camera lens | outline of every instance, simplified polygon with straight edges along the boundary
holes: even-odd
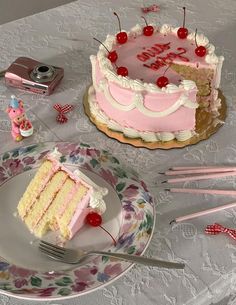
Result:
[[[49,67],[47,66],[39,66],[38,68],[38,72],[44,73],[49,71]]]
[[[54,78],[54,74],[55,70],[53,66],[42,64],[38,65],[37,65],[33,70],[30,75],[33,80],[41,83],[50,81]]]

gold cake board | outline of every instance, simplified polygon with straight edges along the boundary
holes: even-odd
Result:
[[[123,133],[114,131],[108,128],[107,125],[101,123],[97,121],[95,117],[91,114],[89,106],[88,97],[88,89],[87,89],[84,96],[83,101],[84,109],[86,114],[89,118],[92,123],[96,125],[97,129],[98,129],[104,133],[109,137],[117,140],[122,143],[130,144],[136,147],[139,147],[151,149],[163,149],[182,148],[186,146],[195,144],[203,140],[207,139],[217,131],[223,124],[225,122],[227,109],[226,101],[224,96],[220,90],[218,95],[221,100],[221,108],[217,111],[219,111],[219,115],[215,118],[212,113],[205,111],[204,108],[198,108],[196,111],[196,135],[185,141],[178,141],[175,139],[170,141],[164,142],[160,141],[154,142],[146,142],[139,138],[130,138],[126,137]],[[220,122],[216,125],[216,119]]]

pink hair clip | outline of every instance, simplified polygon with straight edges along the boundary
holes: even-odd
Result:
[[[153,5],[149,5],[151,6],[141,8],[142,12],[145,13],[154,12],[158,12],[160,11],[160,7],[158,5],[154,4]]]
[[[59,112],[59,113],[56,118],[57,122],[61,123],[60,124],[65,123],[69,120],[68,119],[65,115],[65,113],[67,113],[75,108],[73,107],[75,106],[68,104],[67,104],[63,106],[58,103],[54,105],[53,108]]]
[[[229,236],[235,240],[236,240],[236,230],[234,229],[227,228],[217,223],[213,223],[215,224],[209,225],[207,226],[205,230],[206,235],[207,234],[216,235],[221,233],[225,233],[229,235]]]

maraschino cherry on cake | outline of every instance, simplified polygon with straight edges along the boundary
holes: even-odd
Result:
[[[88,102],[91,115],[100,123],[105,125],[111,130],[122,133],[126,138],[139,138],[146,142],[167,141],[175,140],[180,141],[185,141],[196,135],[196,108],[203,108],[208,112],[217,112],[221,105],[217,90],[220,84],[221,70],[224,58],[215,54],[215,48],[204,35],[186,28],[184,16],[184,22],[182,27],[175,27],[165,24],[161,26],[149,24],[144,17],[145,24],[135,26],[128,32],[120,31],[115,35],[108,35],[106,39],[99,47],[97,55],[90,56],[92,67],[92,84],[88,92]]]

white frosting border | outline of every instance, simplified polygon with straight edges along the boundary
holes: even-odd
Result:
[[[96,61],[97,61],[95,56],[91,56],[92,74],[93,84],[97,92],[103,92],[108,102],[115,108],[125,112],[130,111],[136,109],[143,114],[148,117],[164,117],[169,115],[173,113],[183,106],[184,107],[194,109],[198,108],[197,102],[192,102],[188,97],[188,93],[187,89],[192,88],[190,89],[195,89],[196,84],[192,81],[183,81],[182,86],[183,86],[181,91],[183,91],[179,98],[174,104],[162,111],[157,111],[151,110],[145,107],[144,102],[144,94],[146,93],[140,92],[134,92],[134,97],[129,105],[124,105],[120,103],[113,97],[109,89],[108,81],[105,78],[101,80],[97,86],[96,73]],[[168,88],[168,93],[176,92],[176,86],[171,86],[171,84]]]
[[[113,120],[109,119],[107,115],[101,110],[96,100],[95,94],[95,90],[94,86],[90,86],[88,93],[88,101],[90,109],[91,114],[95,117],[97,121],[103,124],[107,125],[108,128],[112,130],[122,132],[126,136],[130,138],[140,138],[146,142],[154,142],[161,141],[166,142],[175,139],[179,141],[185,141],[192,137],[196,133],[192,130],[186,130],[174,132],[144,132],[138,131],[132,128],[127,128],[122,126],[118,123]]]
[[[109,59],[107,57],[107,52],[101,44],[97,55],[98,60],[101,71],[108,80],[116,83],[125,88],[129,88],[136,91],[142,91],[144,90],[151,93],[158,92],[164,92],[168,93],[168,87],[160,88],[154,84],[150,83],[145,83],[140,80],[133,80],[128,77],[124,77],[117,74]],[[224,56],[216,56],[215,51],[214,45],[210,44],[208,38],[202,34],[197,34],[196,39],[199,45],[207,47],[208,53],[205,58],[206,63],[213,65],[213,67],[216,71],[216,88],[218,88],[220,81],[222,64],[224,60]],[[152,24],[155,33],[159,29],[160,33],[165,34],[169,33],[173,33],[177,35],[178,27],[176,28],[170,25],[166,24],[162,25],[160,29],[155,25]],[[112,49],[116,42],[116,35],[107,35],[106,39],[103,43],[108,49]],[[142,26],[138,24],[127,33],[129,38],[142,34]],[[195,41],[195,32],[190,32],[187,37],[188,40]],[[181,82],[179,86],[175,86],[177,90],[182,90],[183,86],[183,82]]]

